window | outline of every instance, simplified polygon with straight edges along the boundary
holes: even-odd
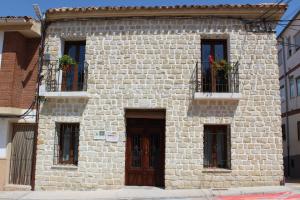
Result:
[[[204,167],[209,168],[230,168],[230,127],[227,125],[204,125]]]
[[[298,51],[300,48],[300,31],[294,36],[295,46],[296,51]]]
[[[285,131],[286,133],[285,128],[285,124],[283,124],[281,125],[282,131],[282,138],[284,142],[286,139],[286,135]]]
[[[278,64],[279,66],[282,65],[283,61],[282,58],[283,60],[283,53],[281,48],[278,53]]]
[[[227,73],[223,70],[216,70],[213,66],[213,62],[219,62],[223,60],[227,61],[227,40],[202,39],[204,40],[201,40],[201,75],[202,89],[201,87],[202,92],[229,92],[228,75],[230,73]]]
[[[298,121],[297,124],[297,136],[299,142],[300,140],[300,121]]]
[[[292,76],[289,80],[290,92],[290,97],[295,97],[295,86],[293,77]]]
[[[280,88],[280,93],[281,101],[285,101],[285,90],[284,85],[281,85]]]
[[[70,164],[77,165],[78,163],[78,155],[79,135],[79,123],[57,123],[56,125],[56,129],[55,150],[55,164]]]
[[[287,47],[288,51],[288,59],[292,54],[292,48],[291,41],[291,37],[288,37],[287,41],[288,45]]]
[[[296,80],[297,94],[297,96],[300,96],[300,77],[297,77]]]
[[[86,82],[85,74],[86,76],[85,67],[85,41],[66,41],[65,44],[64,53],[65,55],[69,55],[71,57],[76,61],[76,65],[70,69],[66,70],[63,71],[62,86],[62,91],[80,91],[85,90],[85,80]]]

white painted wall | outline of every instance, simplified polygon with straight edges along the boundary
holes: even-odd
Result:
[[[7,142],[9,130],[9,123],[7,119],[0,119],[0,159],[2,158],[6,158],[6,152]]]
[[[0,31],[0,66],[1,68],[2,58],[3,47],[4,37],[4,32],[2,31]]]
[[[286,86],[288,91],[286,100],[282,102],[281,107],[281,111],[282,113],[286,112],[285,105],[286,101],[288,101],[289,107],[289,111],[295,110],[300,108],[300,96],[297,95],[296,77],[300,77],[300,67],[291,73],[290,72]],[[290,156],[300,155],[300,141],[298,140],[297,129],[297,122],[300,121],[300,114],[297,114],[289,116],[289,126]],[[284,46],[286,56],[285,56],[287,71],[300,64],[300,49],[296,51],[296,47],[292,47],[292,54],[289,58],[288,54],[288,50],[287,46]],[[285,43],[287,43],[287,38],[291,36],[291,43],[294,44],[295,42],[294,37],[298,32],[297,26],[300,26],[300,14],[295,18],[298,20],[293,21],[290,26],[282,35],[285,39]],[[295,86],[294,92],[297,96],[291,97],[290,96],[289,78],[291,77],[293,77]],[[285,140],[283,143],[283,150],[284,156],[287,156],[287,143]],[[280,72],[280,76],[284,74],[283,64],[279,66]],[[285,85],[284,79],[280,79],[280,85]],[[282,124],[285,124],[285,118],[282,118]],[[283,47],[279,47],[280,50]]]

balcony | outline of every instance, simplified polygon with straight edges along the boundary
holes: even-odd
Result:
[[[191,82],[193,86],[193,99],[198,100],[232,100],[236,101],[241,99],[241,95],[239,92],[239,75],[238,70],[239,64],[238,62],[225,64],[231,67],[225,68],[219,68],[215,67],[213,63],[207,62],[203,62],[199,63],[197,62],[194,70],[192,75]]]
[[[43,78],[42,83],[40,87],[40,95],[49,98],[88,98],[87,88],[88,68],[88,64],[85,62],[79,63],[64,69],[59,68],[59,60],[50,61],[46,61],[43,66],[42,73]]]

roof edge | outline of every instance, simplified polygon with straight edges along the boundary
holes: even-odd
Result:
[[[192,5],[172,6],[134,7],[91,7],[69,8],[58,8],[48,9],[46,13],[46,21],[69,20],[91,18],[109,18],[132,17],[184,17],[207,16],[229,16],[243,18],[257,18],[265,12],[270,9],[278,9],[278,11],[273,15],[271,19],[280,19],[288,6],[285,4],[257,4],[253,5],[251,4],[235,5],[222,4],[218,5]]]
[[[300,14],[300,10],[292,17],[291,21],[288,22],[288,23],[282,30],[277,37],[277,39],[279,39],[289,27],[294,21],[294,19],[296,19]]]
[[[25,36],[31,38],[35,38],[40,37],[40,22],[30,17],[26,16],[8,16],[6,17],[0,17],[0,30],[3,31],[15,31],[19,32]]]

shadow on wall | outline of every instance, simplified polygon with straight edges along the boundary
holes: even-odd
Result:
[[[40,114],[53,117],[54,116],[82,116],[88,102],[88,99],[44,99],[41,103]]]
[[[233,31],[237,31],[244,28],[242,21],[238,19],[224,19],[223,22],[219,22],[223,19],[219,19],[217,24],[215,18],[211,18],[193,17],[195,18],[183,19],[176,19],[176,23],[174,23],[174,19],[162,18],[148,18],[122,19],[124,20],[116,19],[105,19],[107,20],[90,19],[89,24],[85,21],[80,22],[76,21],[72,22],[66,22],[63,27],[59,25],[57,26],[55,25],[47,30],[49,30],[49,37],[53,37],[59,35],[57,34],[63,33],[62,38],[68,38],[77,37],[82,34],[82,30],[87,35],[99,36],[108,35],[174,35],[179,35],[183,33],[197,33],[201,30],[206,33],[209,29],[212,32],[218,32],[219,34],[226,33]],[[81,29],[75,29],[72,27],[76,27],[80,25]],[[224,24],[233,24],[230,26],[224,26]]]
[[[201,101],[191,100],[188,107],[187,116],[190,117],[205,117],[203,118],[210,117],[220,117],[220,118],[224,117],[228,117],[233,118],[235,115],[238,105],[238,101],[229,101],[231,102],[214,100],[205,101]]]
[[[25,62],[22,68],[25,72],[25,77],[22,81],[22,86],[25,87],[26,87],[29,81],[33,79],[36,79],[36,75],[38,66],[38,57],[39,40],[33,39],[27,39],[26,41],[28,45],[27,46],[26,57],[24,62]],[[32,69],[29,69],[30,68]],[[33,76],[35,77],[32,77]]]

